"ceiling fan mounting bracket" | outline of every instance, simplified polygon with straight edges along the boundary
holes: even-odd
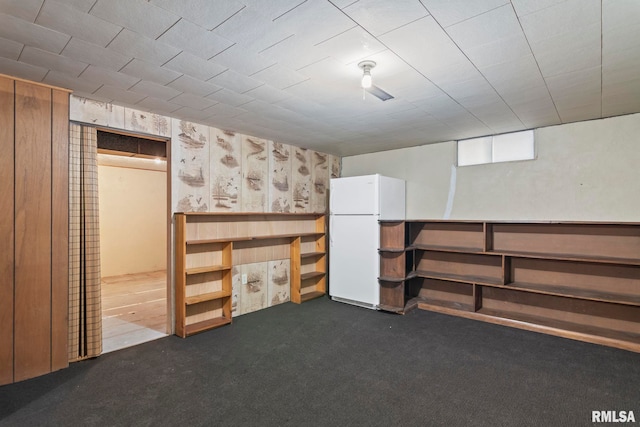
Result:
[[[370,69],[374,68],[376,65],[376,61],[366,60],[358,63],[358,67],[364,70],[365,69],[367,68]]]

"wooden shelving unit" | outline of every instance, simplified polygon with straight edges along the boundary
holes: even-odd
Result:
[[[407,268],[405,225],[405,221],[380,221],[380,246],[379,250],[380,258],[380,276],[378,279],[380,287],[380,303],[379,308],[386,311],[397,312],[402,312],[405,307],[405,284],[407,277],[406,272]]]
[[[320,214],[248,213],[175,213],[175,330],[177,335],[183,337],[231,323],[232,317],[232,270],[235,265],[289,258],[291,262],[291,301],[299,303],[324,295],[326,287],[326,275],[325,216]]]
[[[292,273],[291,282],[291,301],[298,304],[316,298],[320,297],[326,294],[326,267],[327,263],[326,244],[326,221],[324,216],[318,216],[316,219],[314,232],[298,236],[292,239],[291,244],[291,257],[292,261],[291,266]]]
[[[404,223],[406,257],[414,260],[407,265],[403,281],[399,273],[394,273],[395,281],[406,285],[403,294],[405,306],[410,300],[421,308],[625,349],[640,352],[640,223],[554,222],[511,223],[505,222],[411,220]],[[381,223],[381,237],[392,228],[389,224]],[[388,263],[385,258],[389,252],[381,249],[381,267]],[[391,307],[382,304],[382,309],[399,312],[399,304]],[[387,277],[380,277],[381,293],[387,286]],[[395,289],[394,297],[398,303],[401,289]]]

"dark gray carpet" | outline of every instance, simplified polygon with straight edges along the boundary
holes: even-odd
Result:
[[[158,425],[230,425],[236,426],[307,425],[345,426],[364,425],[448,425],[524,426],[591,425],[591,410],[632,410],[640,423],[640,354],[419,310],[404,316],[376,312],[335,302],[324,298],[297,305],[289,303],[233,319],[232,325],[184,339],[173,336],[71,365],[68,369],[28,381],[0,387],[0,426],[53,425],[57,426]]]

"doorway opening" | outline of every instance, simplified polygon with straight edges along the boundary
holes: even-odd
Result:
[[[97,133],[98,153],[98,186],[100,217],[101,283],[103,354],[167,336],[168,313],[167,296],[168,285],[167,276],[167,186],[167,141],[139,136],[126,135],[99,129]]]

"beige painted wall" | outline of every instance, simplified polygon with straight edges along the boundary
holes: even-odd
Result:
[[[565,220],[640,221],[640,114],[541,128],[535,131],[537,160],[459,167],[455,167],[456,147],[455,141],[343,158],[342,177],[376,173],[407,179],[407,218],[505,220]],[[451,193],[451,205],[447,216],[447,202]]]
[[[166,189],[167,180],[166,165],[156,166],[151,160],[99,155],[98,177],[99,181],[101,268],[102,277],[106,277],[134,273],[162,270],[166,269],[166,236],[167,232],[166,219],[167,214]]]

